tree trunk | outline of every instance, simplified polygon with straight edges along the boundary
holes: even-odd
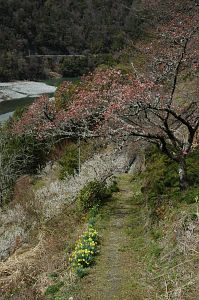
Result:
[[[188,186],[187,177],[187,172],[186,161],[184,157],[182,157],[179,162],[179,178],[180,188],[181,190],[185,190]]]

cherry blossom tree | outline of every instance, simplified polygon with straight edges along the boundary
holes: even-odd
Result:
[[[119,70],[110,69],[106,70],[100,70],[85,78],[84,81],[73,96],[73,102],[67,110],[56,111],[50,107],[43,106],[42,98],[37,102],[42,105],[42,118],[37,114],[35,118],[29,119],[29,111],[15,127],[15,132],[22,129],[28,132],[34,130],[38,133],[38,138],[45,138],[51,134],[66,138],[77,137],[85,137],[102,136],[116,140],[116,139],[128,141],[132,137],[139,139],[145,139],[150,142],[157,144],[160,149],[172,159],[179,163],[179,171],[181,188],[187,187],[186,176],[186,157],[192,148],[194,140],[199,124],[199,106],[197,101],[192,101],[180,106],[173,101],[173,90],[171,94],[165,94],[162,87],[154,82],[136,78],[131,74],[124,74]],[[24,121],[28,120],[28,124]]]
[[[171,15],[171,19],[155,29],[156,38],[146,42],[138,41],[136,45],[137,49],[145,55],[148,61],[143,72],[138,71],[132,63],[132,71],[124,72],[118,69],[98,69],[94,73],[82,78],[80,85],[72,89],[69,83],[64,89],[64,93],[70,94],[70,99],[65,107],[60,108],[46,97],[41,97],[30,107],[28,111],[14,127],[13,133],[33,132],[41,139],[51,136],[66,138],[76,138],[102,136],[116,140],[127,141],[132,138],[137,139],[143,139],[155,144],[169,157],[178,163],[180,187],[185,190],[188,185],[186,166],[186,157],[193,148],[199,125],[199,105],[197,97],[190,90],[186,90],[186,99],[177,99],[176,95],[179,82],[186,76],[197,79],[199,63],[197,58],[199,53],[198,46],[198,32],[199,14],[195,4],[186,11],[182,10],[175,15]]]

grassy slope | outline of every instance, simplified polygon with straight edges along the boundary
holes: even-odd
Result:
[[[97,226],[101,237],[101,251],[96,264],[89,271],[89,275],[82,279],[76,281],[74,285],[70,289],[64,288],[55,296],[51,299],[67,299],[72,296],[76,299],[94,299],[98,300],[113,299],[145,299],[145,294],[147,294],[147,286],[142,280],[142,264],[138,257],[138,253],[131,247],[132,238],[131,233],[132,225],[132,216],[136,215],[137,218],[133,219],[133,222],[142,223],[142,219],[140,213],[140,208],[137,202],[137,197],[140,193],[136,182],[133,186],[130,181],[131,176],[125,175],[124,176],[120,176],[119,183],[120,192],[114,194],[111,200],[102,208],[98,218]],[[137,190],[136,197],[132,197],[135,191],[135,187]],[[136,232],[133,234],[134,238],[137,234]]]
[[[102,241],[101,254],[96,265],[90,273],[88,277],[83,280],[83,286],[77,294],[79,299],[137,299],[144,299],[145,290],[146,290],[140,278],[141,272],[135,272],[135,270],[141,270],[142,266],[140,264],[139,260],[130,245],[131,243],[131,238],[128,231],[131,226],[131,221],[130,217],[135,213],[136,214],[138,208],[135,199],[131,197],[133,193],[129,181],[129,177],[125,176],[121,176],[119,182],[120,192],[114,195],[111,202],[109,202],[103,210],[99,224],[99,230],[102,234]]]
[[[82,279],[76,281],[75,285],[68,289],[64,288],[55,296],[51,299],[62,300],[67,299],[71,296],[78,300],[89,299],[100,299],[104,300],[113,299],[147,299],[151,300],[158,299],[183,299],[185,300],[198,299],[197,287],[199,280],[199,276],[197,271],[199,262],[199,251],[198,247],[199,235],[199,219],[197,198],[190,201],[193,191],[195,191],[196,185],[191,187],[186,195],[176,194],[176,189],[168,188],[163,197],[168,197],[164,203],[157,201],[155,207],[150,197],[145,198],[151,191],[149,187],[145,188],[144,194],[141,191],[141,185],[146,184],[146,178],[140,177],[134,179],[129,175],[123,175],[119,177],[119,185],[120,191],[113,196],[111,201],[106,206],[102,208],[101,213],[98,218],[98,229],[102,237],[101,252],[96,264],[89,272],[89,275]],[[151,177],[157,172],[154,163],[152,168],[144,174]],[[159,182],[161,177],[156,174],[154,181],[149,183],[155,186]],[[153,162],[157,164],[159,169],[164,157],[160,163],[160,157],[157,155]],[[197,169],[197,156],[195,152],[193,162]],[[173,180],[171,168],[169,171],[170,180]],[[155,190],[157,199],[162,195]],[[194,175],[194,167],[192,164],[192,170]],[[169,170],[167,168],[165,162],[165,170]],[[188,202],[185,201],[187,196]]]
[[[125,174],[118,177],[119,192],[115,193],[112,198],[100,211],[97,222],[98,230],[101,236],[101,249],[95,265],[89,271],[89,275],[82,279],[75,279],[68,269],[68,261],[66,252],[70,253],[84,225],[85,219],[80,219],[74,206],[68,208],[57,217],[40,228],[40,234],[32,232],[30,240],[11,257],[6,263],[2,263],[1,283],[5,286],[7,291],[1,299],[36,299],[67,300],[72,296],[76,300],[123,299],[142,300],[169,299],[198,300],[197,286],[199,282],[198,266],[199,262],[199,207],[197,198],[199,177],[198,164],[199,153],[197,149],[188,159],[190,188],[186,193],[180,193],[177,186],[178,181],[174,165],[163,156],[154,151],[149,156],[145,173],[140,176],[135,177]],[[45,295],[45,289],[51,285],[51,294]],[[17,278],[13,279],[16,274],[22,279],[16,288]]]

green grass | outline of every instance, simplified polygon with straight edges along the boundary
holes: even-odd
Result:
[[[190,188],[184,193],[179,192],[176,165],[172,163],[163,155],[155,151],[151,153],[147,161],[147,168],[145,173],[135,178],[127,174],[121,175],[119,179],[118,188],[110,200],[98,211],[96,227],[102,238],[101,253],[97,260],[96,266],[89,271],[89,275],[83,279],[79,279],[69,286],[64,285],[56,294],[54,300],[64,300],[72,296],[87,300],[86,295],[90,295],[90,299],[96,299],[95,290],[105,289],[107,271],[115,273],[111,257],[120,257],[117,267],[124,274],[129,274],[128,280],[124,279],[119,292],[115,287],[115,299],[155,300],[168,298],[175,299],[197,299],[197,285],[198,281],[197,268],[199,261],[199,254],[195,243],[199,237],[199,204],[197,199],[198,191],[198,163],[199,153],[197,149],[187,159]],[[123,216],[124,224],[118,231],[113,225],[120,219],[123,208],[125,212]],[[121,245],[117,241],[117,235],[121,231],[125,241]],[[105,243],[106,240],[110,241],[110,246]],[[111,243],[116,243],[117,247],[111,245]],[[191,233],[190,228],[194,228]]]
[[[131,247],[137,260],[140,262],[144,269],[136,271],[145,273],[147,280],[145,283],[146,286],[151,286],[154,294],[146,298],[151,300],[158,299],[162,299],[166,297],[165,286],[166,282],[169,295],[173,298],[177,284],[182,291],[182,295],[186,295],[184,299],[196,299],[190,295],[197,295],[195,285],[198,279],[197,274],[196,265],[199,261],[199,252],[190,250],[194,247],[194,241],[198,239],[199,230],[192,231],[192,241],[190,241],[186,234],[186,230],[189,230],[190,226],[198,227],[198,211],[199,209],[197,201],[190,203],[186,200],[179,202],[174,206],[166,205],[161,217],[155,224],[151,218],[150,209],[146,202],[146,197],[147,189],[144,193],[137,196],[140,202],[134,196],[134,202],[137,203],[129,217],[129,225],[127,232],[131,239]],[[185,193],[189,196],[189,191],[193,191],[193,186]],[[183,250],[182,243],[186,245],[186,250]],[[170,190],[169,196],[172,202],[172,194]],[[179,295],[174,299],[178,299],[182,296]],[[190,283],[187,282],[187,278],[190,278]]]

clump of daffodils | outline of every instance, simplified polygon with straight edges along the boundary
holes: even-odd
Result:
[[[97,247],[99,238],[98,237],[98,233],[94,228],[92,225],[89,225],[80,238],[77,242],[74,250],[69,260],[73,271],[79,275],[84,269],[91,265],[97,252]]]

